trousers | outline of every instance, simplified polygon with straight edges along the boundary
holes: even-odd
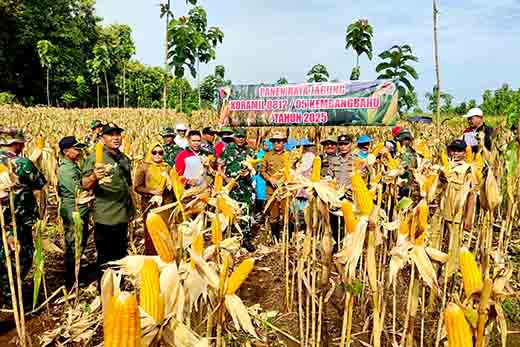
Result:
[[[94,236],[97,254],[96,261],[96,265],[98,284],[100,286],[103,272],[107,267],[106,263],[112,261],[118,260],[125,257],[128,251],[128,223],[113,225],[107,225],[96,223],[94,227]]]

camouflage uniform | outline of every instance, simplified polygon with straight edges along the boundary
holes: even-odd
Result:
[[[91,132],[86,135],[83,142],[88,147],[92,146],[96,144],[100,141],[101,137],[101,133],[98,133],[94,138],[93,130],[99,127],[103,127],[101,121],[97,120],[93,120],[90,125]]]
[[[237,178],[237,185],[230,193],[231,198],[241,203],[244,211],[244,218],[240,224],[243,234],[244,240],[251,240],[252,209],[253,201],[253,189],[251,175],[244,176],[240,176],[240,173],[243,168],[241,163],[248,158],[252,158],[255,154],[254,151],[246,145],[240,147],[234,143],[227,145],[217,162],[224,167],[225,175],[230,178]]]
[[[177,156],[177,155],[184,149],[175,144],[163,144],[164,152],[164,161],[173,168],[175,165],[175,160]]]
[[[12,171],[16,177],[12,190],[14,197],[15,216],[18,240],[20,244],[20,256],[21,274],[24,279],[31,268],[34,250],[32,235],[32,229],[37,220],[39,215],[37,202],[32,190],[41,190],[46,183],[45,178],[31,161],[12,152],[0,149],[0,163],[6,167],[12,166]],[[2,242],[0,246],[0,304],[10,305],[11,297],[8,275],[6,265],[6,254]],[[9,204],[9,195],[4,195],[0,200],[1,204],[4,209],[5,228],[7,233],[8,238],[13,235],[13,227],[12,214]],[[11,262],[14,276],[16,272],[15,267],[14,250],[11,254]]]
[[[206,155],[211,155],[215,156],[215,152],[214,145],[211,143],[203,140],[202,142],[201,140],[201,146],[200,148],[201,152],[205,154]]]

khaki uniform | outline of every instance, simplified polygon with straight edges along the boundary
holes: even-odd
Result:
[[[278,153],[271,151],[265,154],[261,167],[261,174],[266,182],[267,199],[269,200],[272,196],[275,190],[269,181],[273,180],[278,183],[282,182],[284,178],[284,155],[285,151]],[[285,207],[285,201],[274,200],[270,206],[269,217],[269,223],[273,224],[279,222],[281,213],[283,215]]]

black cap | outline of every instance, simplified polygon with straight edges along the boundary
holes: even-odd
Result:
[[[467,146],[465,142],[466,141],[464,141],[460,139],[456,139],[449,144],[448,147],[449,150],[464,151]]]
[[[119,126],[112,122],[106,123],[108,124],[103,125],[103,128],[101,132],[104,135],[109,133],[113,131],[116,131],[120,133],[124,131],[124,129],[119,127]]]
[[[338,144],[348,144],[352,143],[352,137],[349,135],[340,135],[338,138]]]
[[[218,132],[217,131],[210,127],[204,127],[202,130],[202,134],[205,135],[214,135]]]
[[[86,146],[85,144],[78,142],[74,136],[66,136],[59,141],[59,147],[61,151],[71,148],[75,147],[76,148],[85,148]]]

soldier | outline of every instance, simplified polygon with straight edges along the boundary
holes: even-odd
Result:
[[[252,252],[256,249],[252,243],[252,236],[251,232],[253,208],[253,190],[251,172],[241,164],[248,159],[253,158],[255,154],[253,150],[246,145],[246,130],[242,128],[235,130],[234,139],[234,143],[227,145],[218,160],[218,170],[226,182],[233,178],[237,178],[237,185],[230,193],[231,198],[241,203],[243,214],[243,219],[240,224],[243,236],[243,246],[248,252]]]
[[[32,229],[38,218],[38,206],[33,191],[42,189],[46,183],[45,178],[30,160],[20,156],[24,148],[26,140],[23,133],[16,129],[2,129],[0,133],[0,163],[5,169],[1,175],[0,202],[4,212],[5,229],[7,233],[7,242],[10,249],[6,251],[0,242],[0,302],[7,305],[11,303],[10,289],[6,261],[6,254],[13,255],[16,244],[13,233],[13,224],[9,193],[13,193],[15,209],[14,213],[20,254],[21,275],[23,280],[31,268],[34,249],[32,235]],[[14,256],[11,261],[14,275],[16,272],[14,266],[15,262]]]
[[[216,132],[210,127],[206,127],[202,129],[202,133],[201,150],[206,153],[204,154],[210,155],[214,155],[215,153],[214,144],[214,140]]]
[[[65,280],[66,288],[70,290],[74,286],[75,276],[75,226],[72,215],[75,210],[79,211],[82,221],[82,234],[81,254],[86,247],[88,238],[89,210],[87,204],[79,204],[78,199],[81,192],[81,171],[78,165],[82,155],[82,148],[86,148],[85,144],[80,143],[72,136],[68,136],[60,139],[59,146],[62,156],[59,162],[58,175],[58,193],[61,198],[60,210],[59,212],[63,222],[64,230],[65,251],[64,258]]]
[[[119,150],[122,138],[121,133],[125,130],[113,123],[107,123],[102,130],[102,141],[104,145],[103,156],[103,163],[96,163],[96,153],[92,153],[87,159],[82,173],[82,188],[86,190],[93,190],[95,198],[94,203],[94,235],[97,253],[97,266],[98,284],[100,284],[103,268],[107,262],[121,259],[127,255],[128,241],[128,225],[135,212],[131,191],[132,182],[131,177],[132,168],[130,159]]]
[[[175,161],[176,157],[182,148],[177,145],[174,140],[175,136],[175,132],[174,129],[167,127],[163,127],[160,133],[163,139],[164,159],[165,162],[172,167],[175,166]]]
[[[85,145],[89,147],[94,145],[99,142],[99,141],[101,137],[101,132],[103,125],[101,121],[99,120],[93,120],[90,125],[91,132],[86,135],[84,141]]]
[[[415,151],[412,147],[412,143],[413,137],[411,131],[407,129],[401,129],[395,139],[400,143],[402,153],[400,154],[401,165],[407,170],[413,169],[417,167],[417,155]]]
[[[332,159],[337,157],[337,140],[334,136],[330,136],[321,142],[324,149],[324,153],[320,155],[322,160],[321,165],[321,176],[324,177],[327,175],[328,168]]]
[[[267,184],[266,191],[268,200],[273,196],[274,192],[284,179],[284,152],[285,154],[284,145],[287,139],[285,135],[278,132],[273,134],[270,140],[273,145],[273,150],[265,154],[261,167],[261,176],[265,179]],[[283,216],[286,205],[285,200],[274,199],[270,205],[269,214],[269,221],[273,238],[277,241],[280,237],[280,216]]]

